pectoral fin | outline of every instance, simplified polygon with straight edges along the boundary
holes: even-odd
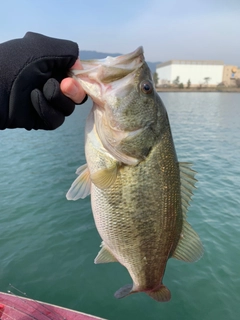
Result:
[[[88,169],[87,164],[85,164],[78,168],[76,172],[76,173],[80,175],[74,181],[66,195],[66,198],[69,200],[76,200],[80,198],[82,198],[82,199],[89,195],[91,191],[91,185],[90,174]]]
[[[118,162],[114,162],[111,167],[102,169],[92,174],[91,175],[91,180],[95,186],[96,185],[99,189],[106,189],[110,187],[115,181],[117,177],[118,171]]]

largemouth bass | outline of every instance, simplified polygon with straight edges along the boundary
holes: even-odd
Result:
[[[77,170],[78,177],[73,183],[67,194],[67,199],[76,200],[91,194],[91,204],[96,226],[102,239],[101,249],[95,259],[95,263],[119,262],[126,267],[134,283],[124,286],[115,293],[115,298],[121,298],[136,292],[144,292],[157,301],[168,301],[171,297],[169,289],[163,285],[163,277],[168,259],[172,257],[188,262],[196,261],[202,256],[203,250],[199,237],[186,220],[186,215],[195,182],[195,172],[191,168],[191,163],[179,163],[176,154],[167,113],[165,108],[159,96],[155,90],[150,70],[144,59],[142,46],[132,53],[113,58],[109,57],[102,60],[83,61],[83,70],[74,70],[72,76],[76,78],[93,101],[93,106],[86,122],[85,143],[85,151],[87,163]]]

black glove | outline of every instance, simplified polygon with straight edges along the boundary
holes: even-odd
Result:
[[[69,115],[74,111],[75,103],[63,94],[60,89],[60,81],[66,77],[68,71],[73,65],[78,57],[78,45],[70,41],[51,38],[35,33],[28,32],[22,39],[16,39],[0,44],[0,129],[11,128],[42,129],[51,130],[57,128],[64,122],[65,116]]]

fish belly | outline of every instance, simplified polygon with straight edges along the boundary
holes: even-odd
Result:
[[[167,261],[171,252],[178,241],[181,230],[181,210],[179,173],[174,155],[166,157],[162,156],[160,151],[156,153],[153,151],[146,160],[135,166],[122,166],[119,170],[118,176],[113,186],[105,190],[101,190],[93,185],[91,191],[92,208],[97,229],[103,241],[105,246],[118,261],[127,268],[133,280],[136,291],[144,291],[151,290],[157,287],[161,284]]]

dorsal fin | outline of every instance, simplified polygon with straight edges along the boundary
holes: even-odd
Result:
[[[180,173],[181,189],[182,209],[183,214],[184,218],[186,218],[186,214],[193,194],[193,189],[196,189],[195,184],[197,180],[195,179],[196,171],[195,171],[191,168],[192,164],[187,162],[180,162],[179,165]]]
[[[195,187],[195,182],[197,181],[195,178],[196,171],[191,169],[192,164],[184,162],[179,163],[181,186],[181,198],[183,218],[183,225],[181,235],[176,248],[172,256],[174,258],[188,262],[192,262],[196,261],[201,258],[203,253],[203,249],[202,244],[199,237],[196,232],[192,229],[191,225],[186,221],[186,215],[193,192],[192,192]]]
[[[173,257],[179,260],[181,260],[187,262],[194,262],[198,260],[202,257],[203,253],[203,247],[200,239],[198,235],[193,229],[189,223],[185,220],[183,220],[183,227],[181,235],[176,248],[172,256]]]

